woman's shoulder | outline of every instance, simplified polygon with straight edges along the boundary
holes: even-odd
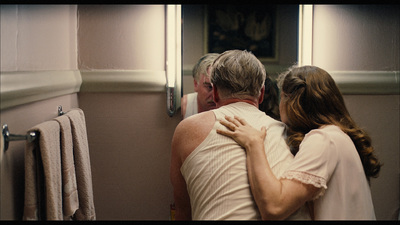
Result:
[[[309,132],[305,134],[305,137],[310,136],[328,136],[333,133],[341,132],[343,133],[341,129],[338,126],[331,124],[327,125],[324,125],[318,128],[310,130]]]
[[[336,138],[338,135],[342,136],[343,134],[345,135],[338,126],[334,125],[324,125],[319,128],[315,129],[313,129],[306,134],[305,134],[304,138],[302,142],[304,145],[304,142],[311,142],[317,145],[320,144],[329,144],[329,142],[334,142],[338,139]]]
[[[304,138],[301,144],[301,145],[305,146],[319,146],[320,149],[330,149],[335,148],[336,150],[339,146],[343,146],[352,145],[352,142],[349,136],[341,130],[339,126],[333,125],[326,125],[316,129],[314,129],[307,133]]]

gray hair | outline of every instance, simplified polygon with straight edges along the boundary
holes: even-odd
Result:
[[[242,99],[248,96],[258,97],[266,79],[266,73],[264,65],[250,52],[243,50],[228,50],[221,54],[214,62],[212,66],[211,77],[211,83],[218,88],[221,97],[226,98],[230,98],[232,97]]]
[[[198,61],[193,68],[192,73],[193,78],[197,81],[199,81],[200,77],[200,74],[203,74],[209,77],[207,70],[208,68],[219,55],[218,53],[210,53],[203,55]]]

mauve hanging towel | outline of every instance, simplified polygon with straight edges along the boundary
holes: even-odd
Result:
[[[26,141],[25,152],[25,190],[24,209],[23,220],[63,220],[62,203],[62,181],[61,168],[60,145],[60,127],[57,121],[47,121],[35,126],[28,131],[37,133],[39,139],[32,142]]]
[[[86,126],[84,113],[80,108],[75,108],[64,114],[69,117],[71,124],[72,135],[73,141],[73,149],[77,183],[79,203],[79,208],[75,214],[75,220],[94,220],[96,219],[94,203],[93,198],[93,193],[92,180],[90,159],[89,154],[89,149],[87,137]]]
[[[63,210],[64,220],[72,220],[74,215],[76,211],[79,207],[79,203],[77,186],[75,166],[74,160],[73,147],[72,131],[71,130],[70,120],[67,116],[63,115],[53,119],[58,122],[60,126],[61,158],[62,178],[63,206]]]

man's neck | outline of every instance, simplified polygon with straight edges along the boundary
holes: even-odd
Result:
[[[226,99],[220,100],[217,104],[217,108],[221,107],[222,106],[238,102],[244,102],[252,105],[258,108],[258,101],[257,101],[253,99],[244,99],[232,98],[228,98],[230,99]]]

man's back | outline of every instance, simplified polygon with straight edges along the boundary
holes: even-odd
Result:
[[[250,52],[239,50],[228,50],[217,57],[212,64],[210,72],[210,80],[212,84],[212,98],[218,109],[204,112],[188,117],[179,123],[175,130],[171,146],[171,158],[170,177],[173,188],[176,211],[175,218],[179,220],[242,220],[261,219],[256,203],[252,195],[246,167],[246,152],[235,141],[222,135],[216,134],[216,129],[225,129],[218,120],[223,119],[225,115],[242,117],[252,126],[259,129],[264,125],[267,129],[268,134],[265,140],[265,151],[270,166],[275,176],[279,177],[294,159],[284,140],[284,124],[274,120],[258,109],[259,104],[263,99],[265,89],[264,82],[266,78],[265,66]],[[307,214],[302,211],[293,219],[306,219]]]
[[[244,102],[238,102],[224,106],[212,111],[216,119],[212,128],[207,136],[195,150],[188,155],[181,168],[182,174],[186,181],[188,193],[191,199],[192,219],[197,220],[250,220],[261,219],[258,209],[251,193],[246,166],[246,152],[236,142],[231,139],[216,133],[216,129],[222,127],[218,120],[223,119],[225,115],[231,116],[235,115],[243,117],[253,126],[260,128],[265,125],[268,130],[266,145],[266,149],[269,161],[274,172],[277,176],[281,175],[293,158],[283,138],[284,127],[283,124],[268,117],[254,106]]]

